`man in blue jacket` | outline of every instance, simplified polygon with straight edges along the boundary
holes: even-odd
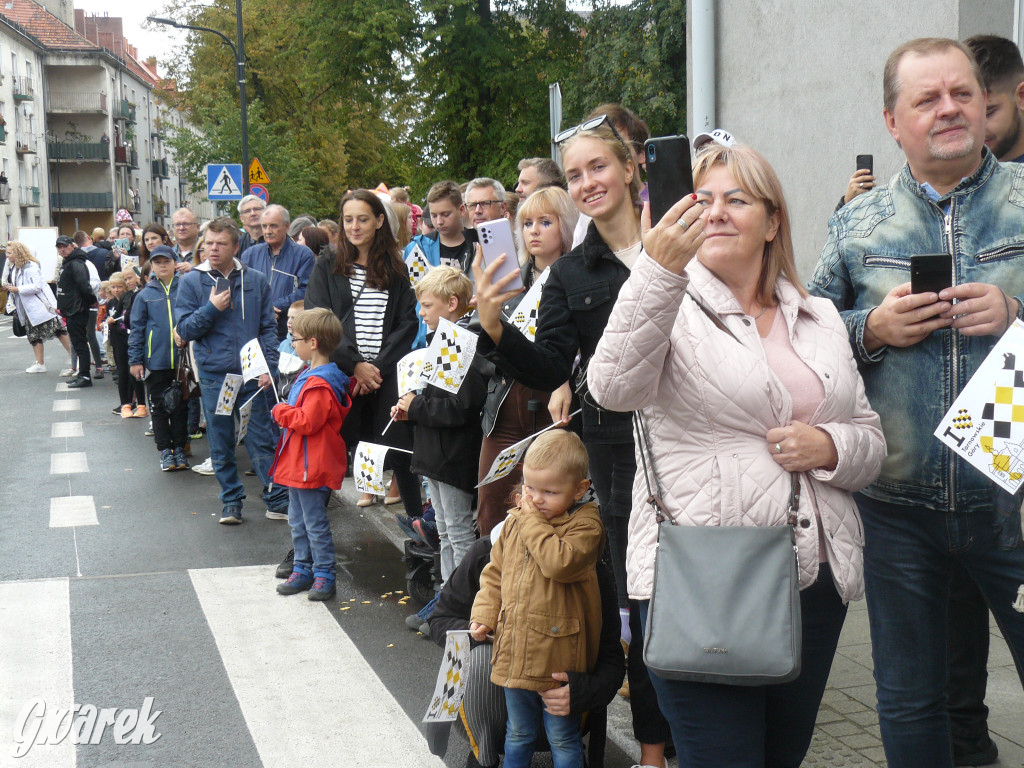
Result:
[[[315,263],[315,257],[310,249],[297,243],[288,236],[290,214],[282,205],[268,205],[260,218],[264,242],[253,245],[240,255],[242,264],[263,274],[269,282],[279,341],[287,332],[287,312],[292,303],[304,298],[309,278]]]
[[[222,524],[239,524],[245,491],[238,474],[235,456],[235,415],[217,415],[216,409],[226,374],[241,374],[240,349],[250,341],[257,338],[271,372],[242,384],[234,403],[233,412],[255,395],[244,441],[254,469],[262,483],[267,518],[287,520],[288,497],[286,488],[270,487],[269,471],[274,458],[275,438],[269,407],[273,395],[267,392],[278,363],[277,337],[268,281],[261,272],[245,267],[236,257],[240,233],[236,224],[226,216],[209,222],[205,241],[208,261],[186,274],[182,279],[175,308],[176,331],[185,342],[194,341],[194,353],[198,368],[214,473],[221,487]]]

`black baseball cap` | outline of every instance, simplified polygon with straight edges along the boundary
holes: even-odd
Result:
[[[56,246],[69,245],[74,245],[74,241],[70,236],[62,235],[57,238],[56,242]]]

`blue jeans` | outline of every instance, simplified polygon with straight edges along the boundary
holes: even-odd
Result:
[[[335,548],[327,516],[326,506],[331,493],[330,488],[310,489],[289,488],[288,493],[289,499],[288,518],[291,529],[294,552],[294,569],[301,572],[311,572],[315,577],[323,576],[335,580]]]
[[[1003,549],[998,544],[996,514],[988,508],[945,513],[877,501],[855,493],[865,528],[865,575],[881,735],[890,768],[921,766],[948,768],[953,765],[944,690],[947,674],[947,648],[946,627],[950,574],[954,564],[959,563],[979,587],[998,624],[1024,683],[1024,616],[1012,607],[1024,578],[1024,548]]]
[[[216,408],[224,375],[202,375],[200,379],[202,401],[207,423],[207,434],[214,473],[221,488],[220,499],[223,505],[241,507],[246,494],[238,474],[235,453],[236,434],[234,413],[258,391],[256,379],[246,382],[236,398],[233,414],[229,416],[215,415]],[[286,511],[288,504],[288,489],[279,485],[267,490],[270,485],[269,472],[273,462],[276,443],[274,425],[270,415],[268,402],[273,396],[269,390],[263,392],[253,400],[250,418],[244,443],[253,467],[264,488],[262,498],[268,509],[275,511]]]
[[[543,726],[550,746],[554,768],[584,768],[583,746],[580,731],[580,719],[578,715],[560,716],[551,715],[544,710],[543,700],[538,692],[524,689],[504,688],[508,717],[503,768],[530,768],[539,730]]]
[[[669,724],[681,766],[689,768],[799,768],[811,741],[817,715],[847,611],[835,587],[829,567],[821,563],[818,581],[801,591],[802,643],[801,673],[797,679],[785,684],[760,686],[738,686],[669,680],[649,671],[661,710]],[[640,603],[641,618],[646,633],[648,600]]]

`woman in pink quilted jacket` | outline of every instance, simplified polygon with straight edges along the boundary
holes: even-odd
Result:
[[[870,408],[849,345],[846,328],[830,302],[808,296],[796,274],[787,208],[777,176],[764,158],[749,146],[715,146],[698,157],[694,175],[696,194],[677,203],[653,229],[646,209],[644,248],[622,290],[588,369],[589,390],[602,406],[619,411],[643,410],[667,514],[681,525],[785,525],[793,472],[798,474],[802,492],[796,529],[803,623],[802,672],[794,682],[763,687],[735,686],[668,680],[651,673],[662,711],[669,720],[681,764],[693,768],[799,766],[806,753],[849,601],[863,597],[862,528],[851,493],[874,481],[886,451],[877,416]],[[645,602],[651,597],[657,527],[643,477],[638,470],[629,529],[627,580],[630,597]],[[697,295],[737,338],[720,329],[694,301]]]

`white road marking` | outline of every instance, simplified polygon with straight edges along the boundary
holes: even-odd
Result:
[[[49,712],[58,707],[69,708],[74,702],[68,578],[50,580],[0,583],[0,684],[0,768],[74,768],[76,761],[75,747],[70,737],[55,745],[34,745],[23,757],[15,758],[12,753],[15,724],[25,705],[33,699],[43,699]]]
[[[58,400],[54,401],[52,410],[55,412],[61,412],[76,411],[81,409],[81,401],[78,399],[67,399],[63,400]]]
[[[50,498],[50,521],[49,526],[52,528],[91,525],[99,525],[93,496],[67,496]]]
[[[55,392],[61,393],[62,392],[66,392],[73,391],[68,387],[68,383],[65,381],[61,381],[56,385]]]
[[[264,768],[284,768],[320,762],[329,754],[331,764],[348,766],[391,765],[443,768],[443,763],[429,753],[427,742],[328,611],[328,606],[311,603],[303,594],[285,598],[275,593],[274,566],[190,570],[189,573]],[[314,706],[291,706],[295,702],[309,702],[310,691],[316,691]]]
[[[50,474],[60,474],[83,473],[89,472],[86,452],[71,452],[69,453],[57,453],[51,454],[51,463]]]
[[[84,437],[83,425],[82,422],[69,422],[54,422],[51,427],[51,438],[61,438]]]

